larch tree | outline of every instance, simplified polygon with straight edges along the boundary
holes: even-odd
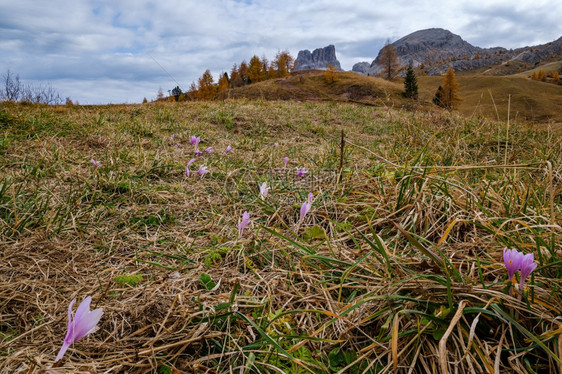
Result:
[[[418,96],[418,89],[417,80],[412,64],[409,64],[406,74],[404,82],[405,91],[404,92],[404,96],[412,99],[417,100]]]
[[[294,59],[288,51],[282,51],[278,52],[272,64],[275,68],[276,77],[280,78],[288,76],[290,72],[294,69],[295,63]]]
[[[248,67],[247,72],[249,83],[256,83],[262,80],[263,80],[263,70],[264,70],[262,62],[258,56],[254,55],[250,60],[249,66]]]
[[[225,91],[229,89],[229,84],[230,86],[228,74],[225,72],[220,77],[218,81],[218,87],[217,89],[218,93],[224,92]]]
[[[389,39],[387,39],[385,45],[382,49],[379,56],[378,60],[378,64],[382,67],[382,76],[386,79],[390,81],[395,77],[400,67],[396,53],[394,48]]]
[[[449,67],[444,77],[442,86],[440,86],[441,92],[438,90],[434,98],[434,103],[440,106],[449,110],[455,109],[460,101],[463,100],[458,96],[459,84],[457,83],[453,68]]]
[[[230,87],[235,88],[235,87],[239,87],[243,85],[243,82],[238,71],[238,67],[237,64],[234,64],[231,71],[230,76]]]
[[[217,88],[214,83],[214,80],[211,73],[208,68],[199,79],[198,83],[198,87],[199,99],[204,100],[210,100],[214,98],[217,92]]]
[[[336,77],[337,68],[330,64],[328,64],[328,66],[324,73],[325,79],[328,84],[331,84],[339,80],[337,76]]]
[[[248,63],[247,65],[246,61],[242,61],[238,69],[238,73],[240,77],[240,79],[242,83],[241,85],[246,85],[248,82]]]

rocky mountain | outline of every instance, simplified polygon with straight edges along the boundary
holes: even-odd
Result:
[[[329,46],[322,48],[315,49],[312,53],[308,50],[303,50],[299,51],[296,61],[296,66],[295,70],[320,69],[326,69],[329,64],[341,71],[341,67],[340,62],[336,59],[335,45],[329,45]]]
[[[525,65],[529,68],[542,62],[562,59],[562,38],[547,44],[531,47],[527,47],[510,50],[501,47],[489,48],[482,48],[474,46],[464,40],[459,36],[447,30],[437,28],[433,28],[414,32],[392,43],[401,65],[406,66],[410,63],[416,68],[424,71],[428,75],[435,75],[444,73],[451,65],[455,71],[471,70],[503,64],[509,66],[511,62],[522,62],[518,65]],[[367,75],[378,75],[382,69],[378,64],[381,52],[367,67],[368,62],[362,62],[354,65],[352,71]],[[505,74],[514,73],[510,69],[495,69],[496,74]]]

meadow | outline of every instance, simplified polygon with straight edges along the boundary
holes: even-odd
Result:
[[[324,102],[240,100],[100,106],[52,106],[0,103],[0,373],[185,373],[407,373],[562,372],[562,226],[562,125],[553,123],[506,122],[436,110],[401,110],[398,106]],[[68,305],[73,298],[79,302],[91,295],[93,308],[104,309],[97,330],[72,345],[61,361],[54,362],[66,334]],[[537,267],[523,284],[509,281],[503,259],[504,247],[533,255]],[[191,137],[200,136],[199,150],[213,149],[196,157]],[[251,224],[239,231],[243,212],[249,212]],[[299,212],[311,193],[311,207],[305,216]],[[266,196],[260,195],[260,183],[271,187]],[[309,171],[298,178],[296,167]]]

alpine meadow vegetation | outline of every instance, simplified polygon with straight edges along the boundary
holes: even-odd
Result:
[[[433,108],[406,111],[397,107],[329,101],[218,100],[95,106],[0,103],[0,373],[62,372],[83,373],[119,372],[138,373],[228,372],[257,373],[411,373],[556,372],[561,368],[562,262],[562,128],[554,123],[507,123]],[[253,58],[247,73],[256,79],[258,61]],[[275,64],[290,68],[291,60],[276,59]],[[83,300],[73,317],[73,300]]]

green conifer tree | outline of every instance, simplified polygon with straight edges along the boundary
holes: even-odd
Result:
[[[404,92],[404,96],[412,99],[417,100],[418,96],[418,88],[416,76],[412,66],[412,64],[410,64],[407,69],[407,70],[404,82],[405,91]]]

